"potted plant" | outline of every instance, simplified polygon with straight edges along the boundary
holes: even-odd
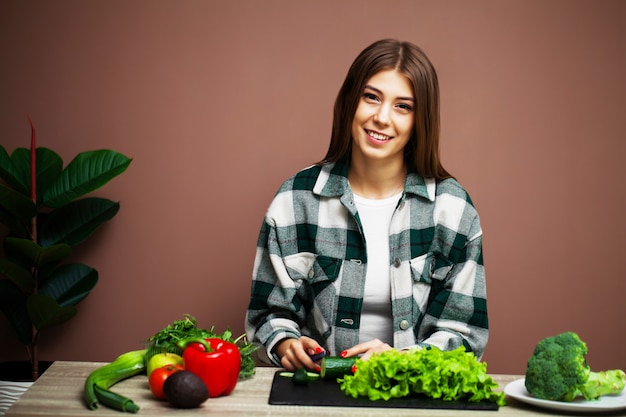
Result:
[[[118,152],[107,150],[81,152],[64,167],[62,158],[55,152],[45,147],[36,148],[35,128],[29,118],[31,129],[31,148],[16,148],[10,156],[1,144],[0,149],[0,232],[4,232],[0,254],[0,309],[8,321],[13,334],[26,349],[33,382],[40,374],[38,344],[39,334],[50,327],[70,320],[77,312],[76,305],[87,296],[97,283],[98,272],[85,264],[68,262],[73,247],[85,241],[101,225],[114,217],[119,209],[119,203],[103,198],[86,196],[126,170],[132,160]]]

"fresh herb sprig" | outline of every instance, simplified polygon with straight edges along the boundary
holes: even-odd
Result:
[[[179,341],[194,338],[219,338],[235,344],[239,347],[241,358],[241,364],[240,379],[246,379],[251,377],[255,374],[256,366],[256,362],[252,356],[253,352],[257,350],[257,346],[248,342],[244,334],[234,339],[232,333],[229,329],[220,334],[216,333],[213,326],[209,329],[198,328],[196,318],[186,313],[183,318],[175,321],[168,325],[146,340],[147,346],[146,361],[155,354],[164,352],[182,354],[177,345]]]

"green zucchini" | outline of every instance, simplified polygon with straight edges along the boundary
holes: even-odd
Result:
[[[114,409],[135,413],[138,411],[138,407],[131,400],[109,390],[114,385],[122,380],[145,372],[146,368],[145,359],[146,350],[137,350],[124,353],[118,357],[112,362],[96,369],[90,373],[85,382],[84,387],[84,396],[87,406],[94,411],[100,403]]]
[[[103,388],[96,384],[94,384],[93,388],[98,401],[106,406],[115,410],[132,413],[137,413],[139,410],[139,406],[134,403],[134,401],[127,397],[125,397],[112,391]]]
[[[357,357],[352,357],[346,358],[331,356],[327,356],[322,359],[321,364],[320,377],[323,379],[334,379],[342,377],[353,373],[353,367],[356,363]]]

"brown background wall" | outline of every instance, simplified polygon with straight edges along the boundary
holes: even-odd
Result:
[[[577,331],[590,347],[589,361],[594,368],[626,367],[625,295],[626,170],[624,166],[626,91],[626,1],[616,0],[336,1],[247,0],[223,1],[7,0],[0,2],[0,141],[10,150],[29,146],[28,112],[37,126],[39,145],[56,149],[67,161],[79,151],[112,148],[135,158],[128,171],[95,194],[122,202],[118,216],[75,254],[77,259],[99,269],[101,280],[72,322],[42,335],[44,360],[110,360],[124,351],[140,348],[144,339],[187,312],[196,316],[202,326],[242,333],[257,234],[267,205],[282,180],[325,155],[329,137],[333,100],[351,61],[362,48],[378,38],[393,37],[414,41],[426,51],[439,71],[442,94],[443,156],[445,165],[471,193],[483,220],[492,337],[484,357],[493,373],[521,373],[538,339],[567,330]],[[0,318],[0,358],[23,358],[21,347],[8,340],[6,320]]]

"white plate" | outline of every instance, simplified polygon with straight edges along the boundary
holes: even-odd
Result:
[[[582,397],[571,402],[563,402],[538,399],[530,395],[525,387],[525,379],[521,378],[506,385],[504,390],[505,394],[520,401],[540,407],[564,411],[586,412],[611,411],[626,409],[626,389],[622,393],[617,395],[612,395],[602,396],[597,400],[586,401]]]

